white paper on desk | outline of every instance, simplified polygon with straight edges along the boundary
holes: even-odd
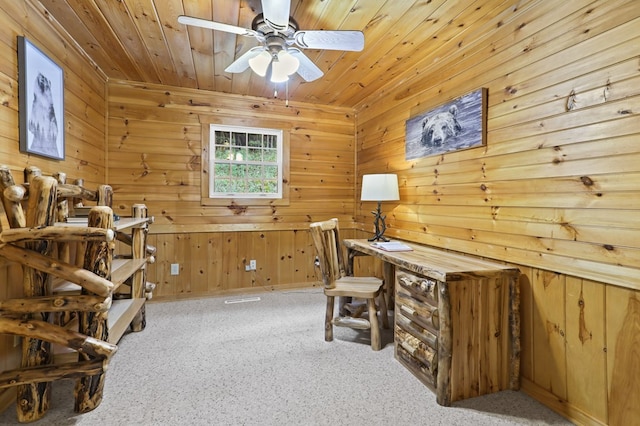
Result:
[[[85,226],[88,222],[88,217],[67,217],[66,220],[67,223],[74,223],[85,224]]]
[[[391,241],[389,242],[375,242],[371,243],[371,246],[377,248],[387,251],[412,251],[413,249],[409,246],[401,242],[397,241]]]

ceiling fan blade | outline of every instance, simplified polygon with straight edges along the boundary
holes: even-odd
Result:
[[[265,47],[259,46],[251,49],[246,52],[242,55],[235,61],[228,66],[225,70],[225,72],[232,73],[240,73],[245,71],[249,66],[249,60],[257,56],[265,50]]]
[[[289,25],[290,11],[290,0],[262,0],[263,17],[266,23],[272,28],[277,31],[283,31],[287,29]]]
[[[221,31],[247,36],[254,36],[257,34],[253,30],[231,25],[203,19],[182,15],[178,16],[178,22],[187,25],[196,26],[209,29]]]
[[[293,48],[289,48],[288,52],[299,60],[299,66],[297,72],[305,81],[309,82],[317,79],[323,76],[323,71],[319,68],[303,53],[299,49]]]
[[[303,48],[338,50],[353,51],[361,51],[364,47],[364,34],[360,31],[347,31],[337,30],[333,31],[314,30],[310,31],[297,31],[293,37],[296,44]]]

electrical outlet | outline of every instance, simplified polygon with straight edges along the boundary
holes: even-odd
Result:
[[[175,263],[173,264],[171,264],[171,269],[170,271],[171,275],[179,275],[179,264]]]
[[[257,268],[257,264],[256,260],[250,260],[249,264],[250,270],[256,270]]]

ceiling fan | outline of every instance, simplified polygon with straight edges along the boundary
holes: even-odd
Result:
[[[352,31],[336,30],[332,31],[316,30],[300,30],[296,21],[290,15],[290,0],[262,0],[263,13],[258,14],[254,19],[250,29],[213,21],[182,15],[177,18],[179,23],[256,38],[262,45],[248,50],[224,70],[230,73],[241,73],[250,67],[254,72],[262,77],[266,76],[275,83],[288,81],[289,76],[297,72],[305,81],[312,81],[321,77],[324,73],[299,49],[303,48],[354,51],[361,51],[364,46],[364,34],[360,31]]]

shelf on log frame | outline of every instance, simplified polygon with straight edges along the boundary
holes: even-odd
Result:
[[[148,261],[144,259],[113,259],[112,264],[111,281],[114,285],[114,292],[134,273],[142,268]],[[52,289],[54,294],[70,293],[71,294],[80,294],[82,287],[79,285],[68,281],[60,280],[53,280]]]
[[[109,331],[108,340],[109,343],[117,344],[129,327],[133,319],[145,302],[146,298],[139,298],[135,299],[127,299],[113,300],[107,321],[108,333]],[[56,364],[64,363],[72,361],[77,358],[77,352],[65,347],[55,345],[53,349]],[[74,320],[66,326],[72,328],[77,328],[78,320]]]
[[[114,300],[111,308],[109,312],[108,323],[109,334],[108,339],[108,343],[117,343],[124,334],[135,316],[144,304],[146,299],[144,298],[137,298],[135,299],[126,299]]]

